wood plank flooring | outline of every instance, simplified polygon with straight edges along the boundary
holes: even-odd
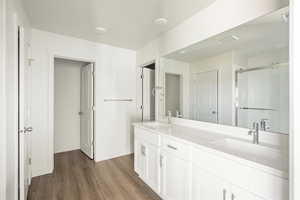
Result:
[[[139,179],[133,168],[133,155],[121,157],[97,163],[87,158],[81,151],[77,150],[75,151],[60,153],[55,155],[55,166],[54,173],[52,174],[33,178],[29,193],[28,200],[160,200],[160,198],[146,185]]]

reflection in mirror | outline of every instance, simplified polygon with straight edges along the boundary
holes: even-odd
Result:
[[[168,115],[168,110],[175,117],[247,128],[252,128],[253,123],[259,123],[261,130],[288,134],[289,124],[289,51],[289,23],[287,19],[288,13],[288,8],[284,8],[269,15],[260,18],[181,50],[170,54],[160,59],[159,84],[165,89],[160,91],[159,113],[162,117]]]
[[[277,63],[269,66],[254,68],[236,70],[236,92],[237,96],[236,109],[236,125],[243,127],[251,127],[253,122],[259,122],[262,130],[267,131],[288,133],[288,109],[289,97],[288,88],[289,82],[288,78],[289,74],[287,63]]]
[[[170,113],[171,111],[171,115],[175,117],[179,117],[181,116],[180,113],[182,113],[181,106],[181,92],[180,75],[176,74],[165,73],[165,95],[166,101],[165,99],[165,104],[166,110],[165,108],[166,114],[167,116],[169,111]]]

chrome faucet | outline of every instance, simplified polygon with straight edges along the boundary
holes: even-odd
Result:
[[[171,111],[168,111],[168,117],[167,115],[168,120],[168,124],[172,124],[171,123],[172,114]]]
[[[176,117],[178,118],[182,118],[183,117],[177,109],[176,111]]]
[[[249,135],[253,136],[253,144],[259,144],[259,123],[255,122],[253,122],[253,125],[252,130],[251,128],[248,132],[248,136]]]

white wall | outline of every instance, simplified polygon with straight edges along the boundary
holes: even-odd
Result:
[[[291,134],[290,141],[290,186],[291,195],[290,196],[292,200],[296,200],[300,199],[300,147],[299,143],[300,139],[300,122],[299,124],[300,116],[300,92],[299,94],[300,86],[300,81],[299,77],[300,73],[300,58],[298,55],[300,51],[300,2],[296,0],[292,1],[291,18],[291,26],[290,30],[291,35],[290,46],[291,53],[290,58],[291,65],[290,76],[290,130]]]
[[[30,42],[30,25],[22,6],[22,1],[18,0],[10,0],[6,1],[5,12],[5,46],[5,83],[6,109],[3,110],[6,111],[6,119],[2,122],[6,122],[6,180],[6,199],[13,200],[17,199],[17,186],[18,162],[17,158],[18,154],[18,129],[17,124],[18,120],[17,99],[18,101],[17,86],[17,82],[18,78],[17,73],[17,25],[22,25],[25,29],[25,41],[26,43]],[[25,47],[25,55],[28,53]],[[27,61],[26,64],[27,67]]]
[[[85,63],[68,60],[60,59],[55,59],[54,66],[54,120],[54,152],[56,153],[80,149],[80,115],[78,114],[80,111],[80,98],[81,72],[81,68]]]
[[[218,77],[219,81],[218,96],[218,118],[220,124],[229,125],[234,125],[233,100],[234,85],[233,62],[233,52],[230,51],[222,54],[207,58],[203,59],[200,61],[190,64],[190,74],[196,73],[217,70],[219,71]]]
[[[33,29],[32,34],[33,57],[35,61],[32,68],[34,77],[33,84],[33,88],[35,99],[33,115],[34,122],[33,126],[38,133],[33,136],[33,155],[32,159],[34,176],[49,173],[53,170],[53,162],[52,158],[53,152],[53,90],[53,67],[51,57],[55,55],[71,58],[83,59],[85,61],[95,61],[95,103],[96,107],[95,114],[95,139],[96,145],[95,154],[95,160],[99,161],[130,153],[132,152],[133,132],[131,123],[136,120],[136,104],[135,100],[136,94],[136,52],[133,51],[92,42]],[[132,98],[133,102],[104,102],[104,98]]]

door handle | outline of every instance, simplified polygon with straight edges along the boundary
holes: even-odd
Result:
[[[177,150],[177,148],[171,145],[167,145],[167,147],[173,149],[173,150]]]

